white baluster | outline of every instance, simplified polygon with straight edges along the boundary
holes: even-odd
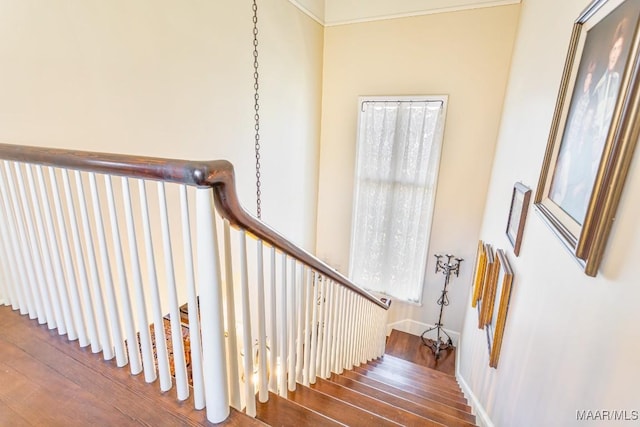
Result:
[[[259,392],[258,397],[259,401],[263,403],[268,400],[267,358],[266,335],[265,299],[264,282],[263,253],[263,244],[261,240],[257,240],[257,282],[258,314],[258,358],[258,386]]]
[[[288,316],[288,369],[288,391],[295,391],[296,385],[296,346],[297,320],[295,303],[296,299],[296,286],[297,286],[295,274],[296,266],[296,262],[295,258],[291,258],[291,272],[287,294]]]
[[[279,388],[278,386],[279,395],[286,398],[287,396],[287,374],[288,360],[287,349],[288,343],[287,326],[287,282],[286,278],[287,274],[287,255],[282,253],[281,285],[281,289],[279,305],[280,309],[280,326],[279,341],[280,347],[279,351],[280,357]]]
[[[318,302],[321,295],[319,288],[320,288],[320,275],[315,271],[311,282],[313,287],[312,309],[311,334],[311,347],[310,345],[311,353],[309,363],[309,378],[308,380],[310,384],[315,384],[316,378],[317,351],[318,345],[318,320],[319,304]]]
[[[187,373],[179,305],[176,286],[171,240],[164,182],[158,182],[157,186],[158,194],[163,246],[164,250],[165,282],[167,287],[167,293],[169,305],[170,323],[172,339],[174,370],[177,389],[177,396],[179,400],[184,400],[188,398],[189,392],[187,377]]]
[[[83,255],[79,228],[77,220],[68,172],[64,169],[62,172],[63,184],[67,206],[68,216],[73,244],[75,257],[83,304],[85,321],[89,340],[91,344],[91,351],[96,354],[103,349],[97,327],[96,312],[97,308],[94,310],[85,260]]]
[[[94,173],[89,173],[89,182],[92,198],[93,212],[97,238],[101,256],[103,279],[103,289],[105,293],[111,327],[111,333],[115,350],[116,360],[117,366],[125,366],[127,362],[127,356],[124,350],[119,311],[114,289],[108,252],[106,241],[106,237],[102,217],[102,210],[98,193],[96,178]]]
[[[80,296],[79,287],[73,262],[73,257],[69,241],[69,237],[63,211],[62,204],[60,200],[62,196],[58,184],[54,168],[49,167],[48,170],[56,217],[56,223],[59,234],[57,239],[62,248],[61,252],[64,260],[64,264],[63,271],[67,273],[63,275],[63,286],[67,282],[69,292],[72,315],[80,346],[85,347],[89,345],[91,341],[87,335],[86,327],[82,311],[82,305]]]
[[[63,315],[62,301],[61,300],[52,263],[51,250],[57,253],[57,245],[49,245],[50,240],[46,236],[43,217],[43,206],[41,206],[37,194],[31,165],[25,165],[25,168],[31,201],[32,210],[35,221],[36,229],[37,245],[40,249],[43,263],[43,269],[45,290],[49,296],[49,303],[51,307],[59,335],[67,334],[66,320]],[[72,334],[68,339],[76,339],[76,337],[71,324]]]
[[[277,360],[278,349],[277,328],[277,306],[276,283],[276,251],[275,247],[271,247],[270,266],[270,347],[270,359],[269,363],[270,369],[269,390],[273,392],[277,392],[278,371]]]
[[[192,380],[194,392],[194,407],[199,410],[205,408],[204,381],[202,370],[202,350],[200,336],[200,330],[199,311],[193,263],[193,256],[187,190],[186,185],[180,185],[180,197],[185,272],[188,297],[188,304],[189,332],[190,343]]]
[[[207,408],[207,418],[210,422],[218,423],[226,419],[230,413],[227,386],[227,373],[225,359],[223,308],[218,250],[217,245],[216,226],[213,209],[212,189],[198,189],[196,194],[197,212],[197,234],[198,272],[200,295],[203,347],[205,387],[205,392]]]
[[[246,414],[254,418],[256,414],[255,391],[253,373],[253,352],[249,294],[248,273],[247,261],[246,234],[242,229],[239,234],[240,238],[241,289],[242,320],[243,330],[243,357],[244,379]]]
[[[323,376],[322,365],[322,359],[325,343],[326,319],[327,293],[327,277],[323,276],[319,286],[320,299],[318,310],[318,339],[315,370],[315,375],[321,377]]]
[[[302,383],[303,380],[302,375],[304,356],[303,352],[304,350],[303,344],[304,340],[303,332],[306,327],[305,320],[306,298],[306,283],[304,275],[304,265],[302,265],[293,271],[296,276],[297,295],[295,312],[297,318],[296,353],[295,381]]]
[[[334,282],[333,285],[333,295],[332,324],[330,352],[327,365],[326,377],[330,377],[332,371],[335,371],[335,364],[338,342],[338,334],[340,318],[340,290],[343,287]]]
[[[0,202],[0,234],[6,238],[0,240],[0,262],[2,266],[3,274],[2,283],[0,283],[0,300],[4,299],[4,304],[10,304],[13,310],[20,309],[20,302],[15,286],[21,283],[16,270],[17,263],[14,259],[15,251],[14,247],[10,246],[10,238],[7,230],[8,218],[4,211],[3,204],[4,203]],[[1,199],[3,194],[0,194]]]
[[[17,197],[9,162],[3,161],[4,167],[2,172],[6,172],[6,182],[4,174],[0,174],[3,178],[2,183],[2,191],[5,195],[10,194],[5,199],[5,210],[11,222],[9,226],[10,230],[12,243],[13,247],[17,249],[16,257],[19,261],[18,268],[21,280],[21,286],[18,287],[19,296],[24,301],[24,305],[21,309],[21,314],[25,314],[25,309],[31,319],[38,318],[39,323],[45,323],[46,321],[42,307],[38,301],[38,296],[34,291],[35,285],[35,275],[33,271],[32,261],[28,254],[28,244],[20,208],[17,201]]]
[[[311,348],[311,340],[312,320],[314,300],[314,288],[312,281],[313,271],[305,269],[304,275],[303,275],[305,291],[304,326],[304,357],[302,379],[302,384],[309,387]]]
[[[27,287],[27,275],[22,254],[22,248],[17,236],[17,226],[15,222],[9,199],[9,194],[5,184],[4,171],[4,165],[0,165],[0,198],[2,201],[6,223],[3,223],[2,236],[8,236],[8,240],[10,257],[6,259],[14,269],[14,289],[21,315],[29,313],[29,308],[32,304]],[[35,318],[35,310],[30,315],[31,319]],[[3,241],[8,242],[6,237]]]
[[[147,312],[146,299],[143,284],[140,262],[138,252],[139,250],[136,235],[134,217],[129,182],[128,178],[122,178],[122,196],[127,230],[130,261],[134,295],[136,318],[137,318],[139,339],[141,348],[143,369],[146,382],[151,383],[157,378]]]
[[[231,242],[229,221],[224,220],[224,246],[225,262],[226,306],[228,337],[228,343],[226,353],[229,375],[228,379],[229,383],[229,389],[230,405],[237,410],[242,410],[240,391],[240,378],[238,362],[239,353],[239,349],[237,341],[237,335],[235,309],[235,302]]]
[[[13,202],[16,209],[16,215],[19,219],[19,223],[22,227],[21,238],[23,238],[25,251],[24,256],[30,272],[29,277],[29,285],[34,299],[39,322],[41,324],[47,323],[50,330],[56,327],[44,282],[44,275],[42,271],[42,263],[35,236],[34,227],[28,207],[24,183],[18,163],[13,163],[16,178],[15,185],[12,179],[12,173],[8,170],[7,172],[8,184],[12,192],[12,200],[15,193],[14,189],[17,184],[19,194]]]
[[[156,358],[158,366],[158,373],[160,381],[160,387],[162,391],[168,391],[172,386],[172,381],[170,373],[163,314],[161,304],[155,259],[146,191],[145,182],[141,179],[138,183],[140,200],[140,205],[147,264],[147,270],[151,299],[153,326],[156,348]]]
[[[132,313],[131,302],[127,277],[122,249],[122,245],[120,237],[120,231],[113,192],[111,176],[104,176],[110,221],[114,255],[117,269],[119,286],[119,291],[122,310],[121,316],[124,321],[124,329],[126,334],[128,355],[131,373],[135,375],[142,371],[142,365],[139,345]]]
[[[331,319],[330,315],[332,294],[331,280],[326,277],[324,286],[325,298],[323,314],[323,328],[322,326],[323,336],[322,341],[323,343],[320,355],[319,374],[324,379],[326,376],[327,356],[330,339],[329,332],[331,328]]]

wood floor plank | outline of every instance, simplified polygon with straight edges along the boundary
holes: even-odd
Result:
[[[435,359],[433,352],[426,346],[422,342],[421,337],[396,330],[393,329],[387,340],[385,353],[400,357],[410,362],[452,375],[455,375],[455,367],[456,349],[453,348],[442,351],[439,358]]]
[[[36,402],[49,402],[50,413],[40,415],[43,420],[31,420],[13,407],[12,411],[26,420],[26,425],[67,426],[106,425],[187,426],[214,426],[206,418],[206,412],[194,410],[192,397],[183,402],[177,401],[174,390],[161,394],[157,383],[147,384],[141,375],[135,376],[130,375],[128,368],[116,368],[115,362],[102,360],[101,354],[92,354],[87,348],[80,349],[77,342],[70,342],[53,331],[4,306],[0,308],[0,359],[15,369],[14,360],[26,364],[24,370],[30,371],[31,398]],[[263,423],[231,409],[230,419],[219,425],[238,426],[264,425]],[[74,415],[73,420],[61,419],[62,415],[56,415],[63,410]],[[74,402],[78,402],[79,408],[67,406]],[[2,390],[7,382],[2,379]],[[75,392],[75,397],[67,394]],[[11,345],[15,350],[8,350]]]

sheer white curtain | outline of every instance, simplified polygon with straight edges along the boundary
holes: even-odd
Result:
[[[446,99],[439,99],[424,101],[363,101],[360,113],[355,184],[355,198],[351,242],[350,275],[355,282],[367,289],[389,295],[401,300],[420,302],[421,298],[440,156]]]

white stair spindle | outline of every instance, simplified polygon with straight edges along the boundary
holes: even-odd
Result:
[[[172,339],[174,369],[177,391],[177,396],[179,400],[186,400],[189,395],[189,390],[187,378],[187,372],[179,304],[176,285],[174,267],[172,248],[168,215],[164,182],[160,181],[157,185],[159,204],[159,208],[164,254],[165,280],[169,306],[170,324]]]
[[[3,172],[6,172],[6,181],[3,173],[2,190],[5,195],[10,194],[10,199],[5,197],[5,209],[11,221],[10,226],[12,243],[17,250],[17,258],[20,262],[18,266],[21,279],[21,286],[18,287],[19,295],[22,295],[25,304],[23,308],[29,315],[30,319],[37,319],[40,324],[46,323],[46,320],[43,309],[39,300],[39,295],[35,292],[36,284],[35,274],[33,270],[32,260],[29,255],[28,244],[23,219],[20,208],[17,201],[17,196],[9,162],[3,161]]]
[[[111,327],[110,330],[115,353],[117,366],[125,366],[128,361],[127,356],[124,350],[120,320],[119,310],[115,294],[107,245],[102,215],[102,210],[98,193],[96,178],[94,173],[89,173],[89,182],[92,199],[93,212],[96,229],[96,234],[101,257],[102,271],[104,281],[102,282],[106,299],[107,307]]]
[[[321,363],[321,375],[323,378],[327,378],[328,366],[328,358],[330,357],[331,335],[333,324],[332,314],[333,306],[333,281],[327,278],[326,289],[327,294],[324,320],[324,340]]]
[[[304,265],[302,265],[297,267],[294,271],[296,278],[297,298],[295,304],[295,313],[297,321],[296,346],[296,352],[295,381],[302,384],[302,374],[304,358],[303,349],[304,337],[303,332],[306,328],[305,324],[306,292],[306,285],[304,275]]]
[[[0,165],[0,197],[4,211],[6,223],[4,223],[2,231],[3,235],[8,237],[11,250],[10,251],[12,258],[7,260],[14,266],[16,275],[14,279],[14,287],[21,315],[29,313],[31,319],[35,318],[35,310],[30,313],[29,309],[32,305],[28,289],[26,285],[28,279],[27,278],[26,268],[22,256],[22,249],[17,236],[17,226],[15,222],[9,199],[9,195],[6,187],[4,175],[4,164]],[[3,241],[7,242],[6,237]]]
[[[79,281],[84,311],[84,316],[88,337],[91,344],[91,352],[96,353],[102,351],[102,344],[97,326],[98,321],[97,316],[98,308],[94,309],[93,300],[91,294],[89,280],[81,243],[79,227],[77,221],[70,181],[67,170],[62,171],[63,184],[67,206],[68,216],[74,249],[75,264],[78,271],[78,281]]]
[[[276,303],[277,299],[276,290],[276,251],[275,247],[271,247],[270,254],[270,281],[269,285],[270,307],[270,357],[269,364],[270,368],[269,389],[272,392],[277,392],[278,371],[277,362],[278,347],[277,332],[277,307]]]
[[[132,277],[135,307],[135,311],[139,330],[138,332],[142,358],[142,364],[146,383],[152,383],[157,378],[151,338],[149,328],[149,323],[147,311],[146,300],[143,284],[140,262],[138,254],[139,250],[136,236],[133,210],[129,182],[128,178],[122,178],[122,194],[126,226],[127,230],[129,252]]]
[[[230,412],[227,388],[227,373],[225,359],[225,353],[223,311],[219,258],[217,245],[216,226],[213,208],[212,189],[198,189],[196,194],[197,212],[197,231],[198,275],[200,295],[203,347],[203,357],[207,362],[204,366],[205,390],[207,413],[207,418],[210,422],[217,423],[221,422],[227,418]]]
[[[228,368],[229,393],[230,405],[237,410],[242,410],[240,390],[240,379],[238,357],[239,359],[239,349],[237,341],[237,334],[235,308],[235,294],[233,276],[232,253],[231,245],[230,226],[229,222],[225,219],[224,224],[225,283],[226,295],[227,332],[228,338],[226,353]]]
[[[184,185],[180,185],[180,196],[182,228],[185,274],[185,279],[187,287],[188,299],[189,339],[190,338],[191,365],[194,401],[195,408],[199,410],[205,408],[204,381],[202,370],[202,350],[200,336],[200,330],[199,311],[193,263],[193,256],[190,219],[189,214],[187,187]]]
[[[34,226],[31,213],[29,208],[23,179],[19,163],[13,163],[18,191],[17,200],[13,203],[16,208],[16,213],[21,219],[22,224],[24,228],[23,232],[26,252],[25,258],[30,266],[31,273],[29,284],[36,303],[36,307],[39,323],[47,323],[49,329],[53,329],[56,327],[47,290],[44,281],[44,274],[42,270],[42,262],[35,235]],[[14,184],[11,177],[13,175],[8,171],[9,184],[10,188],[14,188]]]
[[[258,325],[258,388],[258,398],[261,403],[267,402],[268,398],[267,358],[266,333],[265,298],[264,282],[263,251],[263,241],[257,240],[257,271]]]
[[[145,182],[144,180],[139,180],[138,183],[140,202],[141,215],[147,264],[147,270],[150,292],[154,334],[156,347],[156,357],[160,382],[160,389],[165,392],[172,388],[172,384],[164,324],[164,319],[161,304],[154,251]]]
[[[288,359],[287,350],[288,346],[287,323],[287,269],[287,255],[282,253],[281,285],[281,289],[279,305],[280,309],[280,325],[279,342],[280,346],[279,353],[280,357],[279,376],[279,396],[286,398],[287,396],[287,375]]]
[[[319,289],[321,284],[320,275],[315,271],[311,281],[313,289],[313,297],[311,302],[312,306],[311,336],[311,341],[310,352],[311,352],[309,364],[309,384],[315,384],[316,378],[317,351],[318,345],[318,328],[319,300],[321,297],[321,293]]]
[[[245,410],[248,416],[255,417],[256,411],[253,361],[253,351],[249,293],[248,272],[247,260],[246,233],[242,229],[239,234],[240,240],[241,290],[242,320],[243,329],[242,333],[243,339],[243,360],[244,378]]]
[[[15,286],[21,283],[16,268],[17,263],[14,259],[15,252],[14,247],[10,246],[9,235],[7,228],[8,220],[3,207],[3,203],[0,201],[0,234],[6,238],[0,240],[0,261],[4,274],[2,282],[0,285],[0,305],[4,297],[4,304],[10,304],[13,310],[19,309],[21,303]],[[0,198],[3,196],[0,193]]]
[[[313,271],[309,269],[305,269],[303,276],[303,285],[305,289],[304,310],[304,354],[302,378],[302,384],[305,386],[309,386],[311,347],[311,340],[312,318],[314,298],[314,288],[312,284],[312,279]]]
[[[43,208],[37,195],[32,168],[30,165],[25,165],[25,169],[29,190],[33,215],[36,227],[37,245],[40,249],[43,265],[44,283],[46,291],[49,296],[49,300],[59,335],[67,334],[66,320],[63,314],[62,302],[60,297],[53,266],[51,254],[51,250],[58,252],[57,247],[50,247],[48,238],[45,231],[43,216]],[[68,339],[74,339],[78,337],[74,337],[70,337]]]
[[[80,173],[75,171],[76,188],[80,210],[88,262],[92,295],[97,323],[98,334],[103,353],[104,360],[111,360],[114,356],[111,338],[108,330],[108,326],[103,299],[95,252],[88,214],[88,210],[81,177]]]
[[[122,310],[121,315],[124,322],[124,328],[127,341],[127,347],[130,370],[132,374],[136,375],[142,371],[142,365],[139,344],[133,317],[129,288],[120,236],[120,231],[112,185],[112,178],[109,176],[104,176],[110,221],[113,248],[118,276],[119,292]]]
[[[288,391],[295,391],[296,385],[296,345],[297,323],[296,309],[295,305],[296,299],[296,286],[297,286],[295,273],[296,269],[296,262],[295,258],[291,258],[291,270],[290,279],[288,283],[287,301],[288,311],[288,365]]]
[[[61,251],[64,261],[63,271],[67,273],[63,275],[63,286],[67,282],[73,319],[80,347],[87,347],[90,343],[82,311],[82,306],[78,282],[73,262],[73,257],[69,241],[69,235],[65,220],[61,200],[61,195],[54,168],[48,167],[48,173],[52,192],[58,232],[58,240],[62,249]]]
[[[332,322],[331,341],[329,359],[328,357],[326,376],[329,377],[332,371],[335,371],[335,364],[338,342],[338,334],[340,318],[340,290],[343,287],[334,282],[333,285],[333,297]]]
[[[318,310],[318,339],[315,371],[315,375],[322,378],[323,374],[322,367],[322,357],[325,345],[326,317],[325,318],[327,301],[327,277],[322,276],[322,280],[319,285],[320,299]]]

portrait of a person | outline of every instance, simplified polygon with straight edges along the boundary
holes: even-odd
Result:
[[[583,223],[604,147],[613,119],[613,115],[621,85],[622,75],[630,50],[630,20],[623,9],[619,7],[588,32],[575,82],[561,143],[548,197],[579,224]]]

